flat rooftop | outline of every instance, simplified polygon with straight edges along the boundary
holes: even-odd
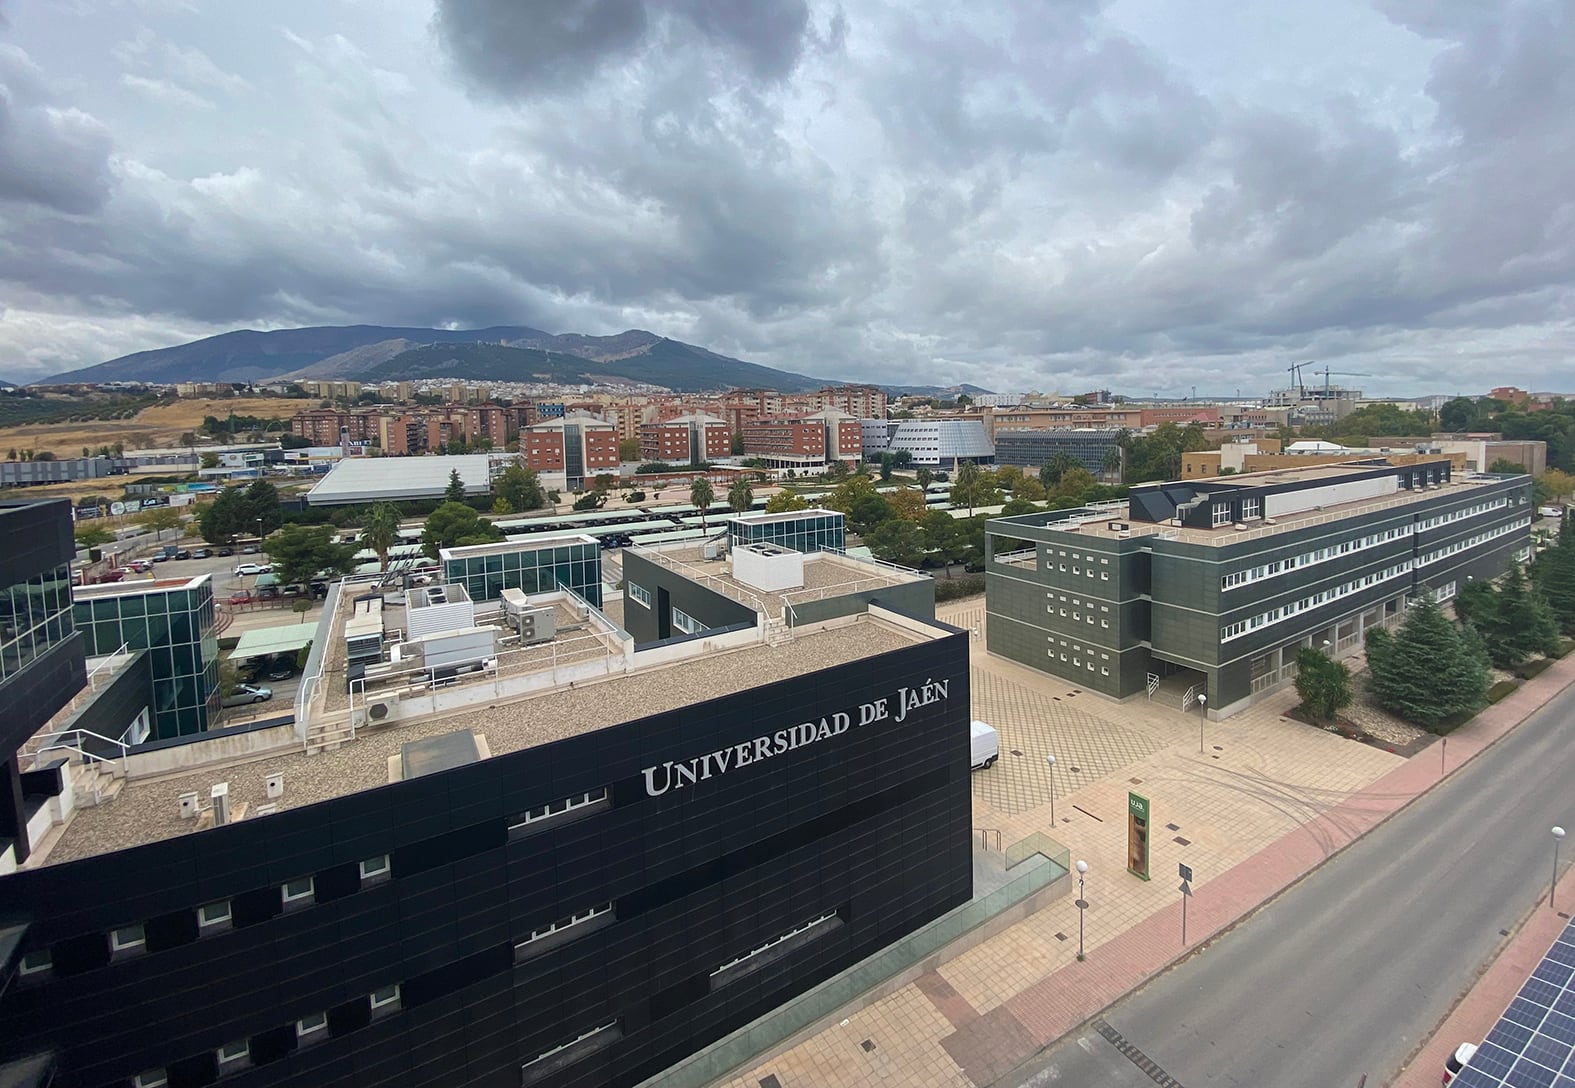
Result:
[[[40,863],[57,864],[200,832],[197,820],[182,820],[178,810],[179,796],[193,791],[206,800],[214,783],[228,782],[232,807],[244,803],[250,812],[268,801],[264,784],[270,775],[284,775],[284,795],[274,802],[280,812],[386,785],[391,757],[402,757],[407,744],[467,729],[485,742],[485,750],[493,757],[593,731],[942,637],[942,627],[931,636],[865,614],[852,623],[808,632],[780,645],[756,643],[730,650],[707,649],[696,638],[694,655],[671,664],[637,668],[609,678],[546,692],[503,698],[362,733],[337,749],[307,756],[298,741],[275,755],[127,781],[119,796],[100,806],[76,811]]]
[[[212,574],[203,574],[185,578],[163,578],[137,579],[73,587],[72,595],[74,600],[81,601],[185,589],[195,589],[204,582],[212,579]]]
[[[741,582],[733,576],[731,558],[705,559],[703,540],[682,541],[659,548],[636,545],[623,549],[683,574],[696,582],[750,607],[762,609],[772,618],[782,618],[785,607],[856,592],[928,580],[929,575],[872,559],[861,559],[826,551],[803,554],[804,586],[780,591],[766,590]]]
[[[1429,500],[1477,489],[1499,482],[1497,476],[1456,477],[1436,488],[1402,489],[1394,493],[1325,506],[1319,511],[1274,517],[1272,524],[1253,522],[1247,530],[1238,530],[1231,524],[1210,528],[1181,527],[1168,523],[1128,521],[1129,505],[1123,501],[1097,506],[1092,513],[1077,510],[1070,518],[1032,527],[1059,532],[1074,531],[1078,536],[1109,539],[1155,535],[1188,543],[1220,547],[1251,541],[1349,517],[1417,504]],[[1296,481],[1334,476],[1349,466],[1333,465],[1244,475],[1241,479],[1251,484]],[[1012,536],[1009,527],[1015,522],[1029,528],[1035,515],[1024,515],[1022,519],[1001,519],[1000,527],[989,530],[993,535]],[[1127,530],[1110,529],[1109,522],[1125,523]]]

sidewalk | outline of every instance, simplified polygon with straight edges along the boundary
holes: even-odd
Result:
[[[1436,783],[1498,740],[1575,678],[1575,655],[1570,655],[1439,743],[1406,760],[1281,718],[1295,694],[1280,694],[1231,719],[1204,726],[1205,751],[1199,754],[1196,724],[1165,715],[1171,743],[1088,785],[1057,796],[1053,835],[1089,862],[1084,942],[1088,961],[1077,963],[1079,915],[1070,902],[1056,903],[882,1000],[722,1083],[728,1088],[807,1088],[856,1088],[893,1083],[984,1088],[1217,933],[1221,933]],[[1125,791],[1138,787],[1154,801],[1151,837],[1152,881],[1146,884],[1125,873]],[[1046,805],[991,816],[1002,820],[1008,842],[1051,824]],[[1177,859],[1194,866],[1194,896],[1187,907],[1188,949],[1181,949]],[[993,664],[980,650],[974,661],[976,690],[982,670],[992,682],[1011,687],[1012,669]],[[1079,697],[1077,714],[1099,714],[1105,705]],[[1003,764],[1009,745],[1022,743],[1002,728]],[[1024,748],[1015,753],[1042,763],[1043,756]],[[1412,1067],[1428,1069],[1426,1052]]]

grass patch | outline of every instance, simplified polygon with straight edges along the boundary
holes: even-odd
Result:
[[[1487,697],[1490,704],[1496,703],[1515,690],[1519,686],[1516,681],[1508,680],[1502,680],[1493,684],[1488,691]]]

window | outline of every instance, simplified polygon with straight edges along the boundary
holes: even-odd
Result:
[[[1231,523],[1231,507],[1229,503],[1224,503],[1213,503],[1212,508],[1212,525],[1217,527]]]
[[[221,900],[205,904],[198,909],[198,921],[200,929],[207,930],[226,926],[231,922],[232,914],[230,900]]]
[[[297,1021],[296,1026],[297,1039],[303,1041],[313,1038],[320,1038],[326,1035],[328,1024],[326,1012],[319,1012],[308,1015]]]
[[[676,607],[671,610],[673,627],[686,634],[697,634],[705,630],[705,626]]]
[[[137,1074],[133,1079],[133,1088],[165,1088],[168,1084],[167,1075],[165,1069],[156,1069]]]
[[[567,917],[532,930],[529,936],[515,945],[517,959],[557,945],[558,941],[547,941],[552,937],[560,935],[598,920],[604,925],[613,921],[613,903],[606,902],[575,913]],[[591,930],[581,929],[577,936]]]
[[[250,1065],[249,1044],[248,1040],[243,1039],[225,1044],[216,1051],[218,1070],[221,1076]]]
[[[359,870],[360,878],[363,883],[374,881],[388,877],[391,869],[389,856],[385,854],[364,860],[359,863]]]
[[[51,952],[47,949],[37,949],[23,954],[20,966],[20,976],[26,976],[37,975],[49,972],[52,966]]]
[[[838,914],[833,910],[782,934],[720,966],[710,974],[713,979],[775,949],[796,937],[815,931],[816,937],[832,928],[826,924],[837,920]]]
[[[1242,502],[1242,521],[1260,518],[1262,514],[1262,497],[1258,498],[1244,498]]]
[[[652,607],[652,598],[649,590],[633,582],[628,582],[629,595],[635,602],[648,609]]]
[[[140,923],[115,929],[111,934],[111,943],[112,951],[116,953],[128,953],[144,950],[146,941],[144,928]]]
[[[369,995],[370,1009],[375,1016],[381,1012],[390,1012],[399,1008],[401,999],[400,986],[396,983],[374,991]]]
[[[287,882],[282,888],[282,901],[286,908],[305,906],[314,898],[314,879],[309,877]]]
[[[605,787],[593,791],[554,801],[515,815],[510,818],[509,830],[512,837],[516,837],[530,825],[534,825],[565,816],[578,810],[588,809],[596,804],[605,807],[609,797]]]
[[[613,1020],[583,1033],[574,1039],[553,1048],[524,1063],[521,1067],[521,1081],[526,1085],[535,1083],[596,1051],[620,1038],[619,1021]]]

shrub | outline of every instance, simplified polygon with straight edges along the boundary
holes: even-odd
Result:
[[[1488,691],[1487,698],[1489,703],[1496,703],[1516,689],[1519,685],[1513,680],[1502,680],[1493,684]]]
[[[935,598],[937,603],[971,596],[983,593],[985,589],[985,576],[981,574],[965,575],[949,579],[940,579],[935,581]]]
[[[1516,676],[1524,680],[1530,680],[1551,666],[1552,662],[1548,658],[1525,663],[1514,670]]]

